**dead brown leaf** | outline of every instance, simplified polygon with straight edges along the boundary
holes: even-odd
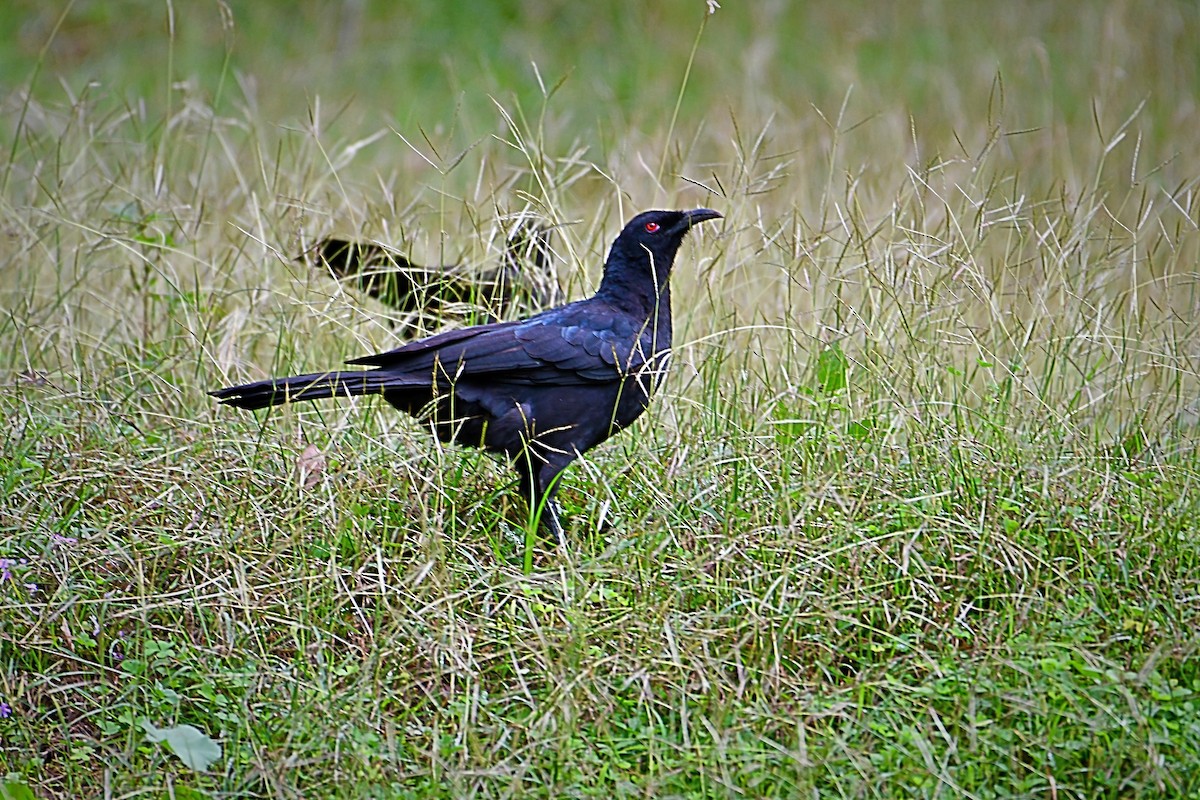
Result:
[[[311,489],[319,483],[326,466],[326,460],[324,455],[314,444],[309,444],[300,455],[297,460],[297,465],[302,489]]]

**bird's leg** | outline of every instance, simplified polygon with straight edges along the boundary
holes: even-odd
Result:
[[[540,523],[558,544],[565,546],[565,534],[561,522],[561,509],[555,497],[557,490],[557,479],[565,466],[544,459],[527,447],[525,452],[517,461],[515,466],[520,476],[520,486],[522,494],[528,502],[531,519],[537,518]]]
[[[543,507],[542,520],[549,532],[561,547],[566,547],[565,533],[561,523],[561,508],[556,498],[558,487],[558,479],[566,465],[557,464],[552,461],[541,464],[541,469],[538,474],[537,486],[539,491],[535,499],[535,508],[539,505]]]
[[[543,513],[542,521],[550,533],[561,547],[566,547],[565,534],[560,521],[560,517],[561,509],[557,501],[553,499],[547,499]]]

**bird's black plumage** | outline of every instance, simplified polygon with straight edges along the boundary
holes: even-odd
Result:
[[[495,269],[474,273],[459,265],[420,266],[398,251],[373,242],[362,242],[333,237],[321,239],[300,257],[354,288],[374,297],[386,306],[407,316],[417,316],[430,325],[452,314],[454,309],[477,309],[491,321],[506,317],[514,309],[544,308],[557,297],[559,289],[553,275],[551,241],[552,229],[522,218],[511,228],[500,263]],[[400,335],[408,335],[413,326],[401,326]]]
[[[318,373],[266,380],[211,392],[224,403],[252,410],[288,402],[380,393],[389,404],[430,424],[440,440],[477,447],[507,457],[519,474],[521,487],[534,512],[545,502],[550,529],[561,538],[561,528],[553,499],[558,475],[576,457],[632,423],[643,413],[661,378],[672,342],[669,276],[679,246],[692,225],[722,216],[709,208],[686,211],[647,211],[631,219],[611,246],[599,289],[592,297],[537,314],[523,321],[494,323],[441,333],[386,352],[349,361],[372,370]]]

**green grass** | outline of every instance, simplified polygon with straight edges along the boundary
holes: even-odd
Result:
[[[1197,451],[1200,17],[1191,3],[802,5],[729,3],[702,25],[703,2],[620,10],[532,3],[364,8],[233,4],[228,18],[201,4],[176,5],[173,35],[163,5],[76,3],[65,10],[17,2],[0,11],[0,147],[0,703],[0,774],[14,797],[371,797],[478,796],[1131,798],[1200,794],[1200,456]],[[645,420],[581,460],[564,477],[570,548],[529,541],[509,470],[476,453],[443,447],[378,401],[308,404],[254,416],[216,407],[204,391],[242,379],[321,368],[396,342],[386,310],[342,290],[292,257],[328,233],[381,239],[425,261],[495,264],[507,216],[528,210],[559,226],[557,270],[572,298],[592,290],[609,240],[636,209],[702,205],[726,213],[684,245],[674,276],[677,346],[671,378]],[[197,773],[143,727],[191,725],[221,744],[221,757]],[[298,469],[309,444],[325,459],[314,475]]]

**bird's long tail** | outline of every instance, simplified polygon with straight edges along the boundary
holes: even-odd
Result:
[[[395,382],[395,376],[389,376],[384,370],[316,373],[282,378],[274,378],[209,392],[223,403],[244,409],[253,410],[300,400],[314,400],[332,397],[346,397],[381,393]]]

